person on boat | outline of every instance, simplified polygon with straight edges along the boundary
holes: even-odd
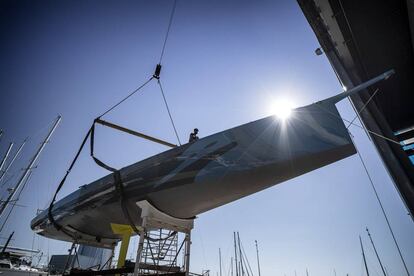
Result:
[[[196,127],[192,133],[190,133],[189,141],[190,143],[198,140],[200,138],[196,135],[198,134],[198,130]]]

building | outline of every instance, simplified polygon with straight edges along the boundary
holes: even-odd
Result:
[[[352,103],[377,149],[403,200],[412,218],[414,213],[414,94],[411,83],[414,77],[414,50],[413,46],[414,32],[414,1],[402,0],[389,1],[385,0],[297,0],[299,5],[313,30],[321,46],[315,53],[319,55],[325,53],[343,87],[352,87],[390,69],[394,69],[396,74],[387,81],[379,83],[360,94],[351,97]]]

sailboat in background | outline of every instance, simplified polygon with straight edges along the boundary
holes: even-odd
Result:
[[[28,249],[8,246],[14,233],[14,231],[9,237],[5,245],[1,246],[0,261],[0,274],[4,275],[21,276],[28,276],[32,275],[35,276],[48,275],[48,273],[43,271],[40,269],[35,267],[33,263],[33,254],[38,254],[41,252],[32,249]],[[21,194],[30,178],[33,170],[39,157],[59,124],[61,120],[61,116],[58,116],[54,122],[47,135],[40,145],[34,155],[30,160],[29,164],[23,171],[20,177],[14,186],[14,187],[8,189],[9,193],[6,199],[1,202],[0,211],[0,217],[2,221],[0,232],[3,231],[5,225],[6,225],[11,214],[18,201]],[[19,148],[6,168],[6,170],[2,172],[0,180],[1,180],[13,163],[21,151],[26,142],[26,139]],[[8,153],[10,152],[11,146],[9,146]]]

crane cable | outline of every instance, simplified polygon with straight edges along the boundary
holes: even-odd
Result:
[[[159,78],[157,82],[160,88],[161,93],[167,110],[169,117],[175,133],[177,139],[180,146],[181,146],[181,142],[175,125],[174,121],[171,114],[170,109],[167,102],[165,95],[160,79]]]
[[[173,6],[171,11],[167,29],[164,39],[162,48],[159,61],[156,67],[154,74],[150,78],[137,88],[130,93],[99,116],[96,118],[99,119],[110,112],[132,96],[146,86],[150,82],[154,79],[156,79],[162,95],[164,103],[166,107],[175,135],[180,146],[182,145],[179,137],[178,132],[173,119],[172,114],[165,96],[164,90],[161,83],[160,79],[160,75],[162,66],[161,64],[165,51],[170,32],[176,8],[177,0],[174,0]]]
[[[171,11],[171,12],[167,29],[163,44],[162,50],[160,56],[159,63],[157,64],[161,64],[164,54],[166,46],[170,31],[173,20],[175,13],[176,8],[177,0],[174,0],[173,7]]]
[[[55,228],[56,230],[61,231],[71,238],[76,242],[79,238],[68,231],[54,219],[52,211],[57,196],[74,166],[89,137],[90,139],[90,155],[96,163],[98,165],[112,172],[114,176],[114,183],[120,196],[122,210],[132,229],[138,234],[140,234],[140,232],[135,225],[125,204],[123,187],[120,171],[107,165],[94,156],[94,136],[95,124],[101,122],[100,118],[106,115],[143,88],[154,79],[157,79],[163,98],[165,104],[172,124],[180,146],[181,144],[169,107],[160,81],[161,63],[164,54],[172,23],[175,12],[177,0],[175,0],[173,6],[170,16],[168,26],[161,53],[159,62],[156,67],[154,74],[146,81],[118,102],[112,106],[95,119],[83,140],[80,147],[61,181],[58,186],[50,203],[48,210],[48,218],[50,222]],[[124,130],[120,130],[128,133],[132,134]]]
[[[154,79],[154,77],[152,76],[146,81],[144,83],[134,90],[129,94],[122,99],[107,110],[99,116],[97,117],[99,118],[103,117],[105,115],[110,112],[125,101],[139,91],[149,83],[150,81]]]

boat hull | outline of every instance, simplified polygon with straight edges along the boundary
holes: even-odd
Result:
[[[135,223],[140,224],[140,210],[135,203],[142,200],[146,200],[163,212],[176,218],[191,218],[197,215],[267,188],[310,171],[332,163],[356,153],[354,146],[334,104],[327,102],[320,102],[308,106],[295,109],[289,119],[284,121],[271,116],[218,133],[167,151],[131,165],[120,170],[129,212]],[[97,246],[110,246],[119,240],[120,236],[112,232],[110,223],[129,224],[122,211],[119,192],[115,188],[114,174],[110,174],[83,187],[56,203],[53,210],[54,219],[67,230],[75,233],[80,237],[77,241]],[[42,235],[55,239],[71,241],[71,238],[61,231],[57,231],[48,219],[46,210],[32,220],[31,228]]]
[[[11,268],[0,268],[0,275],[3,276],[3,275],[6,276],[47,276],[48,274],[47,272],[39,271],[22,270]]]

